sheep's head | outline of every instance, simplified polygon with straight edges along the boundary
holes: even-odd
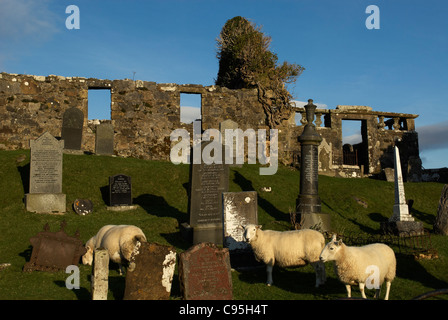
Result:
[[[261,225],[258,225],[250,224],[246,226],[242,228],[244,228],[243,237],[246,242],[250,242],[249,243],[257,238],[257,230],[260,229],[261,229]]]
[[[87,251],[82,257],[82,263],[85,265],[92,265],[93,257],[93,249],[89,246],[87,246],[85,247]]]
[[[337,252],[341,249],[342,244],[342,240],[337,241],[336,239],[336,235],[334,234],[331,240],[326,245],[322,251],[320,255],[320,260],[324,262],[334,260],[336,259]]]

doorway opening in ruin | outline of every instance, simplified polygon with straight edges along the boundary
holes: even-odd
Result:
[[[362,167],[362,165],[364,169],[364,173],[368,173],[369,167],[368,162],[368,152],[367,129],[367,124],[366,120],[342,120],[342,143],[343,165],[350,165]]]
[[[197,93],[180,93],[180,121],[185,124],[191,123],[196,120],[201,120],[202,95]]]
[[[102,88],[89,88],[88,93],[88,120],[96,120],[94,119],[103,120],[111,120],[111,90]]]

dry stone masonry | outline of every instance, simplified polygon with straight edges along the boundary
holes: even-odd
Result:
[[[46,131],[56,137],[61,137],[65,112],[73,107],[79,109],[83,114],[81,151],[95,153],[95,137],[98,123],[109,123],[113,128],[113,155],[152,160],[169,160],[171,146],[170,135],[173,130],[183,128],[192,132],[192,124],[185,124],[180,121],[180,93],[201,94],[201,108],[202,130],[213,128],[219,130],[221,123],[228,120],[235,122],[241,130],[275,129],[267,126],[266,115],[259,101],[257,89],[232,90],[217,86],[166,84],[137,80],[105,80],[93,78],[25,75],[0,73],[0,113],[2,120],[0,127],[0,150],[29,149],[29,140],[34,140]],[[335,109],[316,109],[316,129],[322,139],[319,149],[319,173],[333,176],[356,177],[383,174],[384,168],[393,168],[393,146],[398,139],[404,180],[417,181],[421,178],[421,161],[419,155],[418,137],[414,121],[417,115],[400,113],[373,111],[371,107],[338,105]],[[300,164],[300,145],[298,140],[307,121],[304,107],[293,107],[290,119],[284,121],[277,127],[279,135],[279,162],[286,164]],[[99,119],[96,123],[88,120],[88,90],[110,90],[111,104],[104,107],[110,109],[110,119]],[[357,120],[361,122],[362,143],[344,148],[342,141],[342,122],[346,120]],[[295,120],[296,114],[303,114],[302,121],[297,125]],[[73,130],[81,126],[77,124]]]

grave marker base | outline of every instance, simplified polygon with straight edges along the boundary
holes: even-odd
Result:
[[[42,213],[63,214],[66,212],[66,194],[58,193],[29,193],[25,195],[25,200],[26,210],[30,212]]]

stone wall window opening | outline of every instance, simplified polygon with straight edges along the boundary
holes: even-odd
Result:
[[[367,130],[367,124],[366,120],[347,120],[342,120],[342,143],[343,165],[348,165],[359,166],[360,168],[364,167],[364,171],[367,171],[369,167],[368,164],[368,153]]]
[[[196,120],[202,120],[202,95],[199,93],[184,93],[180,92],[180,122],[185,124],[189,124]]]
[[[111,90],[106,88],[89,88],[88,93],[88,120],[111,120]]]

